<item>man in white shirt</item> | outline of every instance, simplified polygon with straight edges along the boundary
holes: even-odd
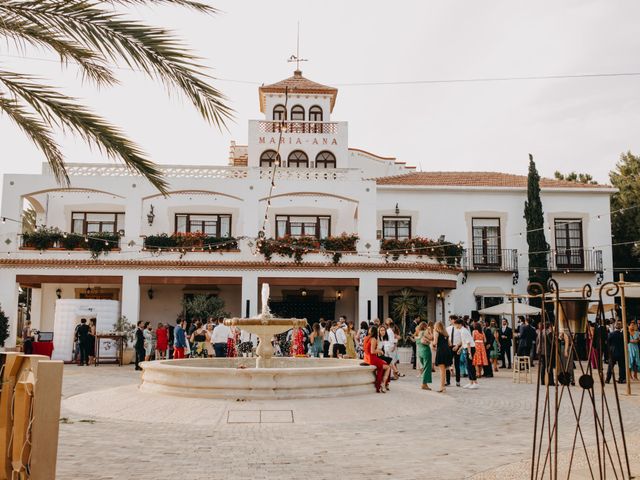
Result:
[[[449,344],[452,350],[453,356],[453,361],[455,372],[456,386],[460,388],[460,379],[461,375],[460,368],[460,357],[462,342],[461,332],[455,328],[455,323],[458,318],[456,315],[450,315],[449,320],[450,325],[447,328],[447,332],[449,336]],[[451,373],[448,368],[446,371],[446,386],[450,386],[450,379]]]
[[[478,387],[475,369],[473,362],[473,357],[475,353],[475,342],[471,333],[468,328],[465,327],[463,320],[458,318],[455,322],[454,326],[461,336],[461,348],[466,349],[467,351],[467,367],[469,382],[462,388],[477,389]]]
[[[333,335],[332,341],[333,345],[333,349],[332,356],[335,358],[343,358],[344,355],[346,355],[346,335],[341,325],[336,325],[334,330],[332,329],[331,335]]]
[[[223,321],[220,321],[213,331],[211,338],[211,342],[213,345],[216,357],[227,357],[227,341],[230,335],[231,331],[228,326],[224,325]]]

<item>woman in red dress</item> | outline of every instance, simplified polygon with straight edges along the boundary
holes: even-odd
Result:
[[[369,329],[368,334],[364,339],[363,344],[364,362],[368,364],[376,367],[376,375],[375,384],[376,392],[381,393],[385,393],[388,389],[389,385],[390,369],[389,365],[378,356],[384,354],[378,343],[378,326],[372,325]]]
[[[167,330],[162,323],[159,323],[156,332],[156,359],[165,359],[168,349],[168,334]]]
[[[303,332],[301,328],[294,328],[292,334],[291,340],[290,355],[292,357],[301,356],[305,356],[304,340],[304,336]]]

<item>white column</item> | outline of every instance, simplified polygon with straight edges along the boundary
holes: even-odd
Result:
[[[123,276],[121,296],[121,314],[126,317],[129,322],[135,325],[139,321],[140,315],[140,287],[138,274],[134,272],[126,272]]]
[[[378,286],[378,278],[373,274],[359,277],[358,302],[358,316],[356,324],[362,321],[371,321],[377,317]]]
[[[5,270],[0,277],[0,307],[9,320],[9,336],[5,342],[5,347],[15,347],[16,343],[17,331],[18,297],[18,286],[16,282],[16,274],[9,270]]]
[[[133,240],[139,248],[141,245],[142,223],[143,219],[142,204],[142,199],[132,195],[127,201],[125,212],[125,226],[124,224],[125,235],[121,240],[121,247],[123,251],[127,251],[129,242]],[[147,221],[145,212],[144,222]]]
[[[376,239],[376,230],[377,218],[376,205],[375,188],[371,188],[369,192],[361,192],[362,196],[358,205],[357,226],[357,233],[359,237],[359,241],[357,247],[359,252],[377,252],[379,248],[379,240]],[[370,245],[370,249],[365,248],[368,243]]]
[[[30,317],[32,328],[39,330],[43,329],[41,323],[42,299],[42,288],[33,288],[31,295],[31,304]]]
[[[246,317],[246,306],[248,300],[249,302],[249,316],[252,317],[257,316],[258,312],[258,278],[257,273],[251,272],[244,272],[242,278],[242,290],[241,299],[242,297],[241,306],[241,317]]]

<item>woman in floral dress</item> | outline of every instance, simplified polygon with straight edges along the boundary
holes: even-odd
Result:
[[[235,326],[231,326],[230,329],[231,331],[227,340],[227,357],[237,357],[237,350],[236,346],[239,335],[239,330]]]
[[[486,353],[485,344],[486,339],[481,326],[479,323],[475,323],[473,330],[473,337],[475,344],[475,352],[472,363],[476,369],[476,373],[477,377],[482,376],[483,368],[489,364]]]
[[[357,337],[357,342],[356,347],[358,358],[363,359],[364,355],[364,338],[367,336],[369,327],[367,322],[361,321],[360,328]]]
[[[304,335],[302,329],[298,327],[293,329],[291,338],[290,355],[291,357],[300,356],[304,356],[305,354],[304,339]]]

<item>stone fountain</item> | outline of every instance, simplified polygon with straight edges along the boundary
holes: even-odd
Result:
[[[190,397],[240,399],[245,400],[334,397],[338,396],[373,393],[373,367],[362,365],[360,360],[308,358],[274,357],[271,340],[274,335],[285,332],[292,328],[306,326],[307,320],[294,318],[286,319],[274,317],[268,309],[269,284],[263,284],[261,295],[262,299],[262,313],[254,318],[234,318],[225,320],[226,325],[234,326],[258,336],[259,344],[256,350],[258,357],[214,358],[195,358],[146,362],[141,363],[143,370],[140,391]]]

